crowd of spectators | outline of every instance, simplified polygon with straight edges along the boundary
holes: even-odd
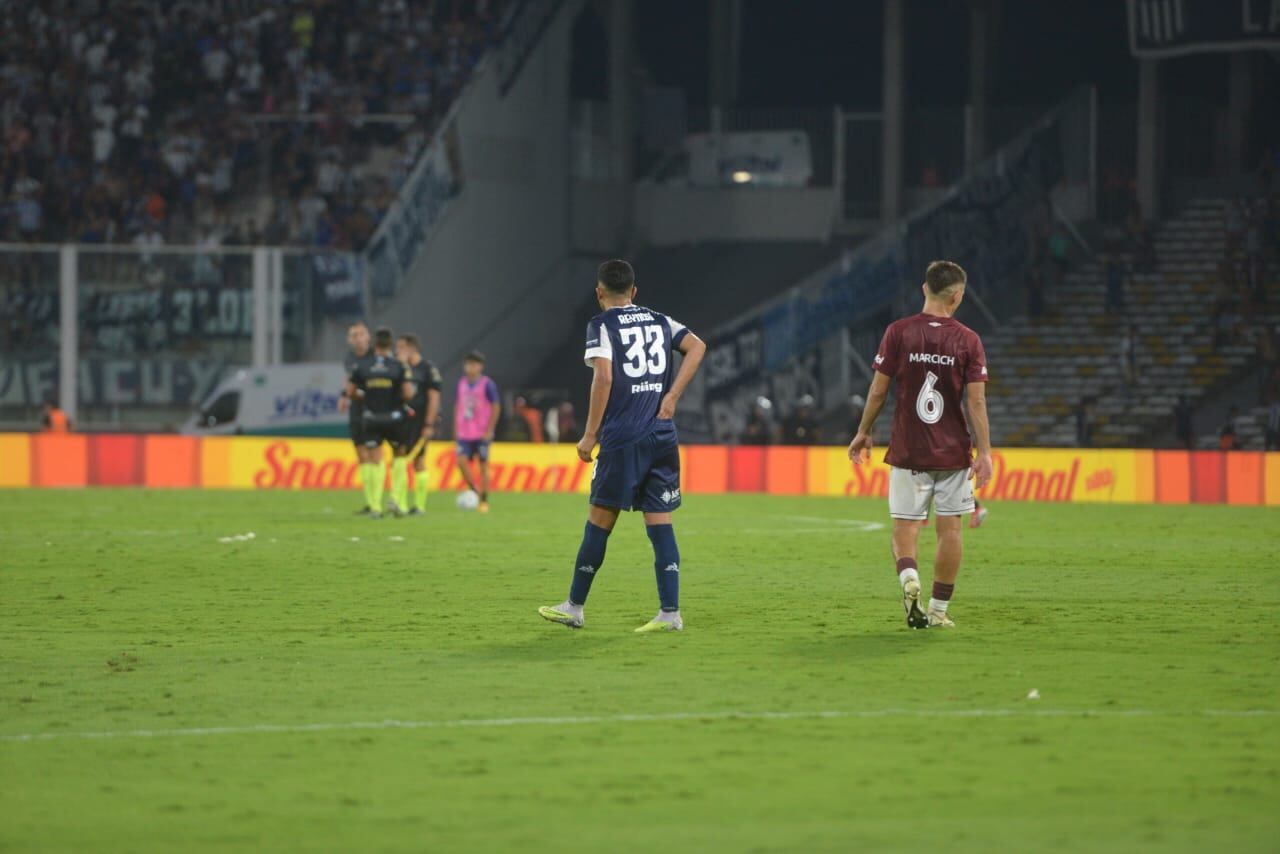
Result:
[[[567,395],[564,391],[533,390],[516,393],[508,406],[504,406],[503,417],[498,429],[498,438],[504,441],[543,443],[576,443],[582,435],[573,404],[565,399]]]
[[[824,428],[818,417],[814,395],[805,393],[793,401],[787,414],[779,419],[776,414],[773,402],[765,396],[758,397],[753,405],[745,425],[738,438],[739,445],[815,445],[824,443]],[[850,400],[850,413],[833,413],[835,423],[835,443],[841,443],[846,433],[851,433],[860,421],[863,399],[856,395]]]
[[[317,0],[263,3],[248,0],[50,0],[38,3],[0,1],[0,240],[98,243],[283,244],[358,249],[367,239],[479,58],[496,37],[498,0]],[[239,200],[269,197],[275,202],[262,213]],[[368,155],[378,147],[385,150],[376,168]]]

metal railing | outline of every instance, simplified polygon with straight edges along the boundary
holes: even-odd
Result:
[[[327,326],[364,315],[366,282],[362,263],[354,254],[269,247],[128,246],[57,244],[0,244],[0,423],[33,425],[41,404],[52,397],[81,426],[171,428],[233,367],[266,366],[305,359],[316,336]]]

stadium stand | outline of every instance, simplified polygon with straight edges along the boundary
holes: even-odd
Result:
[[[636,300],[642,304],[662,305],[664,312],[705,336],[751,307],[779,294],[779,283],[794,283],[839,255],[839,247],[831,244],[779,241],[763,243],[714,243],[696,246],[644,249],[635,259],[639,292]],[[574,402],[580,408],[586,405],[586,388],[582,381],[580,329],[575,328],[568,341],[553,353],[535,373],[546,384],[573,390]],[[584,296],[578,314],[584,323],[598,311],[593,296]]]
[[[1061,287],[1048,295],[1049,312],[1036,320],[1023,314],[985,337],[988,355],[993,371],[989,405],[998,445],[1078,445],[1076,410],[1084,401],[1091,400],[1092,445],[1100,447],[1146,445],[1168,430],[1180,394],[1194,405],[1213,390],[1257,373],[1261,354],[1280,319],[1280,287],[1274,282],[1255,292],[1241,279],[1239,257],[1228,263],[1223,200],[1194,201],[1154,232],[1155,267],[1144,270],[1141,252],[1130,246],[1112,252],[1124,267],[1130,269],[1123,307],[1108,308],[1106,261],[1092,258],[1064,275]],[[1261,448],[1265,410],[1261,409],[1240,421],[1239,437],[1243,447]],[[1125,370],[1128,324],[1136,325],[1135,363],[1140,382],[1128,383]]]
[[[0,3],[0,127],[5,141],[0,166],[0,240],[95,243],[283,244],[359,249],[372,233],[438,122],[495,36],[499,0],[446,0],[424,3],[395,0],[262,4],[234,0],[171,3],[157,0],[105,3],[64,0],[50,4]]]

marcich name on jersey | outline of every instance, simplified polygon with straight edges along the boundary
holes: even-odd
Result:
[[[886,330],[873,364],[874,369],[896,380],[896,402],[890,442],[885,460],[890,466],[917,471],[948,471],[968,468],[971,463],[971,439],[961,405],[965,384],[975,382],[986,382],[988,378],[984,348],[978,334],[952,318],[922,313],[893,322]]]

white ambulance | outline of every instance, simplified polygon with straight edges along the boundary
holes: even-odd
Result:
[[[245,368],[236,370],[219,384],[183,426],[182,433],[196,435],[347,436],[347,413],[338,411],[338,400],[347,379],[342,363],[334,362],[278,365],[259,369]]]

